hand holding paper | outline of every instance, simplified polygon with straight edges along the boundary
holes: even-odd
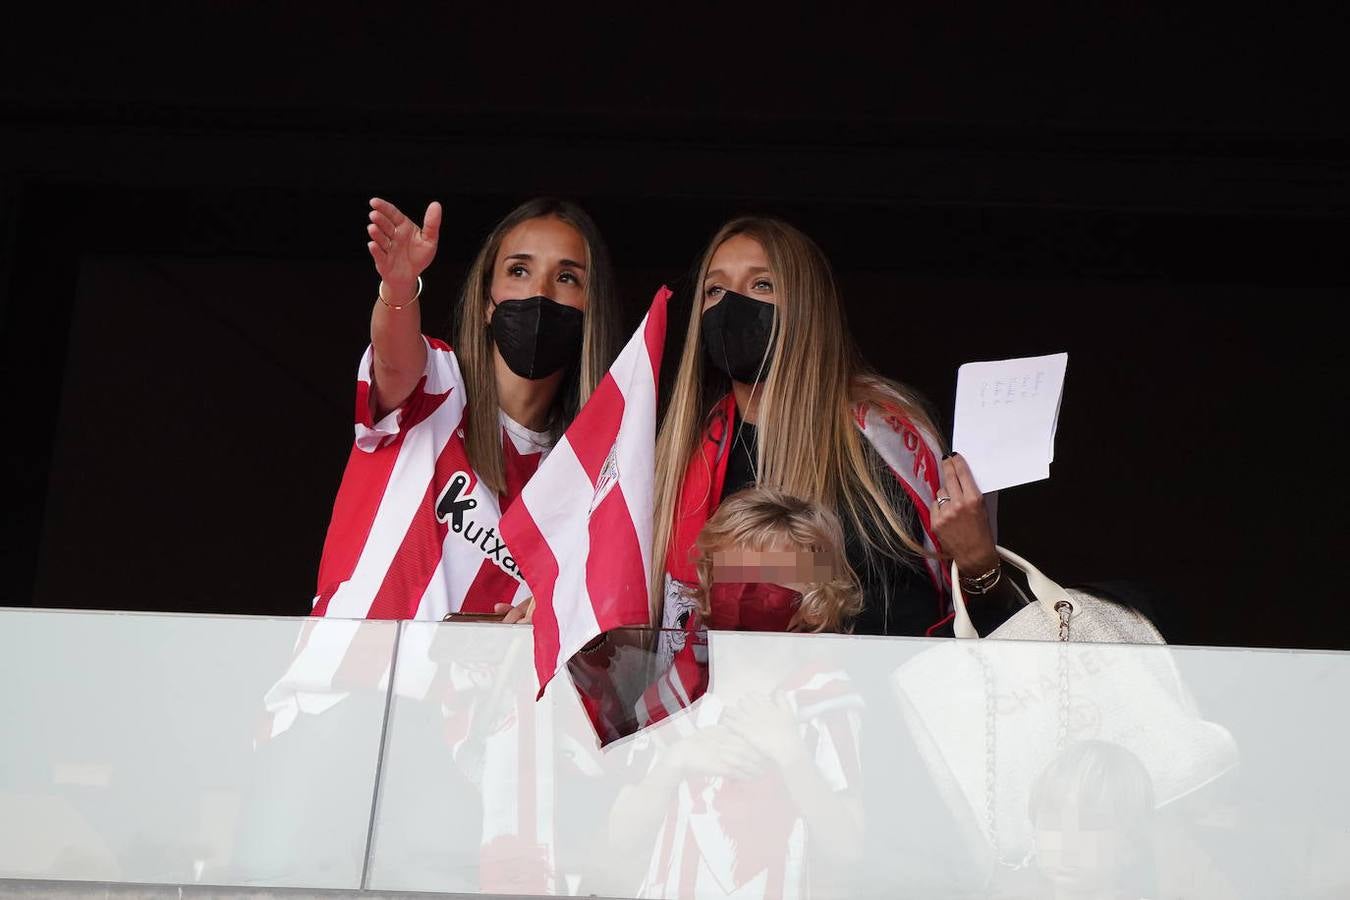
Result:
[[[968,363],[959,367],[952,448],[964,456],[981,491],[986,494],[1009,487],[1048,478],[1067,363],[1067,352],[1045,356],[989,362]]]

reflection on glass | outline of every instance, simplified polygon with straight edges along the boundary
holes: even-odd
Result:
[[[351,870],[358,887],[368,836],[358,825],[362,810],[368,822],[375,786],[373,780],[358,793],[336,788],[344,783],[349,757],[378,768],[379,733],[370,729],[382,729],[396,623],[328,618],[302,619],[281,676],[263,693],[251,742],[253,777],[243,794],[235,836],[240,855],[221,875],[228,881],[286,884],[296,847],[305,847],[327,865]],[[334,823],[349,819],[356,825],[334,834]]]
[[[602,747],[688,708],[706,692],[709,674],[706,631],[698,627],[695,619],[689,619],[681,629],[626,628],[613,630],[569,660],[568,672]]]
[[[1137,898],[1157,896],[1157,876],[1152,854],[1154,801],[1152,780],[1140,759],[1124,747],[1104,741],[1079,741],[1067,747],[1048,764],[1032,787],[1029,808],[1036,864],[1055,898]]]
[[[385,687],[392,659],[387,631],[394,626],[370,627],[362,620],[311,618],[302,621],[289,663],[283,675],[264,695],[263,702],[266,712],[254,741],[258,747],[279,736],[305,716],[318,716],[335,707],[356,692],[378,691]]]
[[[476,891],[511,894],[571,893],[592,879],[591,870],[607,864],[597,850],[606,803],[600,751],[590,725],[575,702],[559,704],[555,698],[567,695],[565,679],[556,679],[546,699],[537,703],[530,628],[489,624],[406,622],[400,646],[370,881],[371,888],[390,890]]]
[[[844,645],[835,641],[827,655],[762,641],[742,663],[728,656],[715,687],[703,699],[629,738],[602,749],[588,719],[588,706],[603,705],[631,725],[669,665],[660,659],[658,635],[642,630],[616,635],[572,678],[603,688],[582,699],[566,679],[557,679],[544,699],[536,704],[529,630],[493,625],[407,623],[401,643],[370,883],[375,889],[587,894],[622,896],[734,895],[739,891],[769,891],[762,896],[806,896],[813,879],[842,879],[842,868],[861,855],[861,698],[839,659]],[[687,640],[705,654],[704,636],[684,635]]]
[[[837,882],[861,854],[863,825],[860,752],[862,700],[843,667],[802,652],[806,645],[798,641],[797,652],[780,652],[745,665],[720,657],[714,688],[693,708],[633,741],[626,763],[633,781],[621,790],[611,813],[609,827],[614,856],[648,860],[636,897],[810,896],[812,884]]]
[[[602,750],[570,678],[559,678],[537,703],[529,627],[476,624],[292,621],[6,611],[0,614],[0,723],[0,877],[355,889],[368,863],[369,889],[617,896],[772,896],[1345,898],[1350,895],[1350,779],[1343,776],[1350,721],[1343,713],[1350,654],[713,632],[703,647],[714,673],[705,698]],[[618,709],[636,709],[660,666],[646,648],[661,643],[648,633],[613,643],[605,667]],[[369,858],[366,843],[378,770],[382,772]],[[392,685],[386,675],[397,628],[401,637]]]
[[[1236,744],[1228,730],[1199,716],[1166,647],[983,641],[947,643],[930,649],[896,670],[892,680],[905,722],[928,771],[964,833],[972,856],[990,885],[1011,896],[1033,887],[1048,896],[1157,896],[1156,868],[1152,860],[1153,811],[1194,794],[1237,766]]]

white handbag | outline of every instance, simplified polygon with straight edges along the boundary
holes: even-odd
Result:
[[[1191,793],[1233,768],[1238,762],[1237,746],[1225,728],[1201,717],[1166,646],[1113,646],[1109,644],[1165,644],[1150,620],[1130,608],[1060,586],[1022,558],[1000,547],[1000,558],[1025,573],[1034,599],[982,640],[943,641],[898,667],[891,679],[904,718],[937,788],[991,870],[1024,868],[1029,863],[1033,837],[1028,808],[1033,783],[1065,747],[1082,740],[1105,741],[1126,749],[1137,757],[1151,777],[1156,805],[1161,807]],[[955,634],[960,638],[976,638],[954,570]],[[1034,641],[1060,642],[1038,647]]]
[[[1166,643],[1155,626],[1144,616],[1132,608],[1077,591],[1062,588],[1025,559],[1002,547],[996,547],[1004,562],[1024,572],[1034,599],[987,636],[992,639],[1147,644]],[[953,624],[955,636],[959,638],[979,638],[968,613],[954,561],[951,570],[955,614]]]

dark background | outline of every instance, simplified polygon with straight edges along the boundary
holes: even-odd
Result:
[[[427,277],[424,327],[443,331],[463,267],[495,220],[522,198],[546,192],[580,199],[609,237],[633,323],[660,282],[681,283],[707,238],[729,214],[762,210],[789,217],[832,256],[863,353],[885,373],[916,385],[948,417],[960,362],[1068,350],[1070,363],[1052,480],[1004,493],[1000,537],[1061,581],[1125,579],[1149,591],[1168,637],[1186,643],[1347,648],[1343,305],[1350,276],[1350,126],[1340,91],[1345,24],[1294,4],[1265,12],[1029,7],[994,14],[977,5],[899,11],[734,13],[718,7],[633,7],[605,18],[570,8],[373,5],[230,5],[91,12],[27,10],[5,24],[0,92],[0,343],[9,401],[3,459],[6,519],[0,604],[280,614],[307,612],[327,517],[351,438],[352,385],[376,280],[364,246],[366,199],[377,193],[418,212],[434,197],[448,207],[440,255]]]

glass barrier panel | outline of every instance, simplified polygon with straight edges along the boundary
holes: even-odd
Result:
[[[3,610],[0,615],[0,878],[83,880],[112,882],[360,888],[397,624],[388,622]]]
[[[586,710],[631,708],[598,721],[643,720],[667,671],[679,633],[633,634],[591,652],[611,655],[612,684],[605,685],[600,664],[560,674],[536,704],[530,629],[522,625],[406,623],[401,643],[369,877],[371,889],[635,897],[1035,897],[1072,896],[1301,898],[1350,896],[1350,783],[1341,761],[1350,738],[1343,693],[1350,684],[1350,653],[714,632],[693,649],[711,663],[707,695],[689,706],[603,746]]]

